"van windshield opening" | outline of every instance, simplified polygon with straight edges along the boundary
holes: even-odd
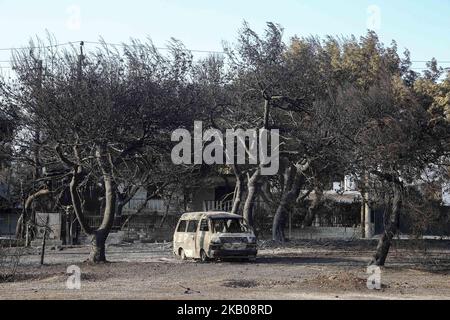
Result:
[[[219,218],[217,219],[212,219],[212,228],[214,233],[245,233],[249,231],[248,227],[243,219],[235,218]]]

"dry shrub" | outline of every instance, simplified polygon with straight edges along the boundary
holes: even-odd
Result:
[[[0,282],[7,282],[14,281],[20,262],[21,257],[23,254],[23,249],[17,246],[14,247],[10,244],[5,243],[0,241]]]

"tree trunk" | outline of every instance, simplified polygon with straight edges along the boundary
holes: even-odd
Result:
[[[258,190],[257,186],[261,175],[261,170],[262,169],[258,168],[251,177],[249,177],[247,185],[247,197],[244,205],[243,214],[244,219],[246,220],[250,227],[254,228],[254,219],[253,210],[254,206],[257,196]]]
[[[296,166],[291,165],[286,168],[284,175],[284,187],[282,196],[276,212],[274,217],[272,229],[272,240],[279,242],[285,242],[285,235],[284,231],[286,223],[286,219],[288,214],[288,210],[289,204],[294,203],[300,193],[302,185],[303,180],[302,173]]]
[[[315,192],[315,196],[310,205],[308,208],[308,211],[303,221],[302,226],[305,227],[310,227],[312,224],[316,216],[317,210],[321,202],[323,195],[323,191],[317,188],[316,188]]]
[[[240,208],[241,206],[244,189],[244,179],[237,165],[233,165],[234,172],[236,177],[236,186],[233,201],[233,205],[231,213],[235,214],[239,214]]]
[[[255,171],[252,176],[248,176],[247,189],[247,195],[243,210],[243,216],[251,228],[254,228],[254,209],[255,201],[258,195],[258,183],[261,177],[261,167],[258,167]],[[263,122],[264,129],[269,130],[270,106],[270,98],[266,97],[264,92],[264,124]]]
[[[123,212],[123,208],[124,208],[126,204],[120,201],[116,204],[116,209],[115,216],[120,217],[121,217]]]
[[[106,240],[114,223],[117,189],[112,176],[112,168],[108,160],[109,156],[107,153],[106,145],[102,144],[97,147],[97,151],[96,153],[97,161],[102,172],[105,189],[105,205],[102,224],[92,235],[91,248],[89,259],[90,262],[97,263],[106,262],[105,247]]]
[[[23,238],[26,232],[27,225],[30,220],[30,215],[29,217],[28,211],[35,200],[39,199],[40,198],[51,194],[50,190],[46,189],[42,189],[31,195],[27,198],[24,204],[24,207],[21,215],[19,218],[16,228],[16,238],[18,239]]]
[[[140,187],[139,185],[134,185],[126,188],[127,189],[123,192],[117,192],[117,202],[115,216],[122,216],[123,209],[134,197],[137,193],[139,191]]]
[[[46,223],[44,229],[42,244],[41,249],[41,253],[40,264],[41,266],[44,265],[45,250],[46,246],[46,242],[47,234],[49,226],[48,227],[49,220],[49,216],[47,216],[46,221]]]
[[[108,153],[107,144],[103,142],[96,145],[96,151],[95,155],[102,174],[105,190],[105,205],[102,224],[97,230],[93,230],[85,220],[82,203],[78,190],[83,174],[83,170],[81,163],[77,146],[73,147],[74,154],[78,162],[73,162],[67,159],[59,146],[56,147],[56,151],[61,161],[72,168],[72,179],[70,183],[70,192],[72,201],[73,209],[82,230],[87,236],[92,236],[91,243],[91,251],[89,257],[89,261],[95,263],[106,262],[105,249],[106,240],[113,225],[116,208],[117,187],[113,178],[113,171],[110,154]]]
[[[286,197],[284,194],[283,197],[280,202],[273,220],[272,235],[272,239],[275,241],[280,242],[284,242],[285,240],[285,235],[284,231],[286,222],[286,208],[287,204]]]
[[[89,261],[93,263],[99,263],[106,262],[106,258],[105,249],[106,240],[109,234],[109,230],[102,229],[104,230],[96,230],[92,236],[91,243],[91,249],[89,257]]]
[[[15,233],[16,239],[23,239],[24,233],[24,225],[23,221],[24,217],[24,213],[22,213],[19,218],[17,222],[16,229]]]
[[[400,214],[402,206],[403,190],[402,185],[398,182],[394,182],[394,193],[392,203],[392,209],[387,211],[387,215],[385,218],[385,230],[378,244],[376,252],[373,258],[370,263],[370,265],[384,266],[386,261],[387,256],[389,252],[393,238],[398,231],[399,225]]]
[[[172,204],[173,194],[174,193],[170,193],[170,197],[169,195],[166,199],[165,198],[166,204],[165,212],[160,222],[159,227],[160,228],[162,228],[163,227],[166,220],[169,214],[171,205]]]

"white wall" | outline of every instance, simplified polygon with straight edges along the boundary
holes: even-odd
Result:
[[[444,206],[450,206],[450,183],[447,183],[443,185],[442,190],[442,201]]]

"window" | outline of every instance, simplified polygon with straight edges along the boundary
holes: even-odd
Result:
[[[200,224],[200,228],[199,230],[203,232],[207,232],[209,231],[208,220],[206,219],[202,219]]]
[[[196,233],[197,231],[198,221],[194,220],[190,220],[188,225],[187,232],[190,233]]]
[[[244,233],[248,232],[249,229],[243,219],[231,218],[232,219],[223,218],[221,219],[213,219],[212,222],[214,233]]]
[[[181,220],[183,221],[180,221],[177,231],[178,232],[186,232],[187,221],[185,220]]]

